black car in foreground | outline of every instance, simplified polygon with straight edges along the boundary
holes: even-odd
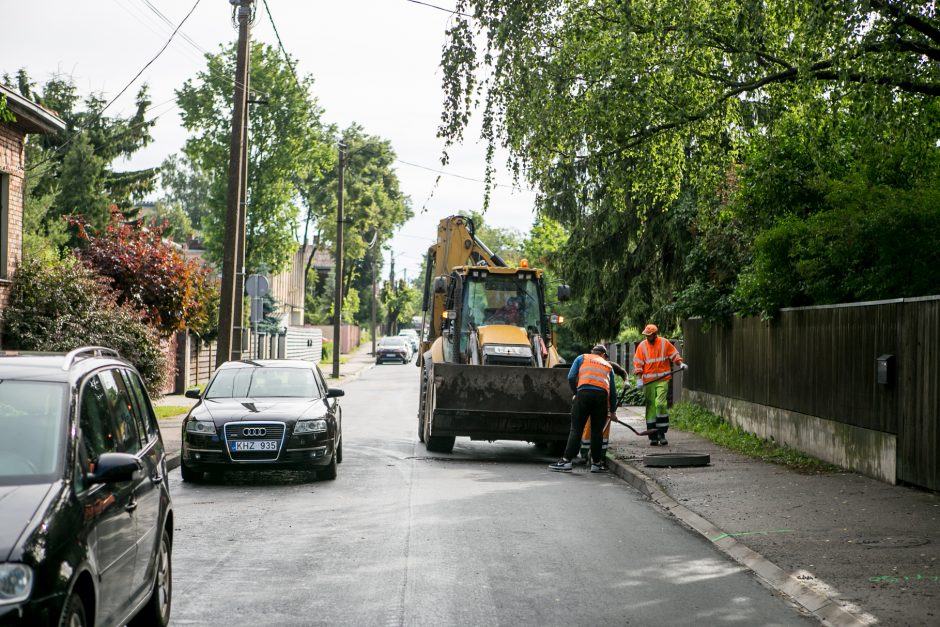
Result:
[[[185,396],[199,399],[182,424],[181,474],[184,481],[200,481],[208,471],[219,472],[278,468],[316,471],[319,478],[336,479],[337,464],[342,462],[342,412],[336,398],[345,395],[341,389],[329,389],[319,368],[310,362],[299,360],[243,360],[227,362],[220,366],[202,394],[197,390],[188,390]]]
[[[171,598],[171,553],[173,519],[163,444],[148,394],[137,371],[110,348],[84,347],[62,356],[0,352],[0,625],[63,625],[67,626],[140,624],[166,626],[169,621]]]

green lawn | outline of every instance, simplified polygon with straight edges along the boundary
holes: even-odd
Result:
[[[154,406],[154,408],[157,418],[160,419],[186,414],[189,410],[188,406],[168,406]]]

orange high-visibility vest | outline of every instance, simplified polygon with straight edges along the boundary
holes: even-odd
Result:
[[[640,342],[636,349],[634,357],[634,373],[642,378],[644,383],[660,377],[671,370],[672,362],[682,363],[682,359],[675,347],[667,340],[661,337],[657,337],[656,342],[651,346],[647,339]],[[663,378],[668,381],[672,376]]]
[[[609,380],[612,369],[611,365],[603,358],[592,353],[583,355],[583,361],[579,368],[577,386],[579,388],[584,385],[590,385],[605,390],[609,395],[610,391],[610,385]]]

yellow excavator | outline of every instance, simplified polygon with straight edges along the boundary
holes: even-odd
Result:
[[[517,267],[510,267],[476,237],[473,221],[466,216],[450,216],[439,223],[436,243],[428,249],[423,301],[424,318],[422,342],[417,363],[421,370],[418,417],[418,437],[430,452],[451,452],[457,436],[467,436],[474,440],[527,440],[561,454],[570,429],[571,391],[566,380],[567,370],[555,347],[554,324],[559,320],[545,309],[545,287],[542,270],[530,268],[524,258]],[[560,302],[569,299],[568,286],[557,287],[557,297]]]

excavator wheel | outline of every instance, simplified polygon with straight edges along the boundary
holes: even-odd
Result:
[[[433,377],[433,364],[428,367],[426,374],[425,389],[426,391],[424,396],[426,413],[425,412],[424,439],[426,448],[429,452],[446,453],[452,452],[455,442],[455,436],[431,436],[428,432],[430,425],[427,420],[427,416],[432,415],[435,407],[435,397]]]
[[[421,385],[419,391],[418,426],[418,438],[420,442],[425,443],[425,431],[427,403],[426,402],[428,390],[427,386],[429,366],[429,360],[426,358],[425,364],[422,368]]]

